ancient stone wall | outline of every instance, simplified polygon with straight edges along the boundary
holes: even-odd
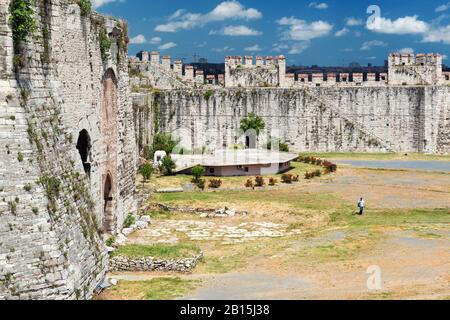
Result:
[[[162,91],[155,100],[159,113],[159,131],[178,133],[186,149],[193,150],[206,146],[210,149],[218,149],[236,144],[245,145],[245,135],[237,134],[241,119],[252,112],[265,118],[266,128],[259,140],[260,147],[267,142],[270,135],[280,138],[288,143],[292,151],[382,151],[444,153],[450,152],[449,135],[450,125],[449,86],[391,87],[349,87],[289,89],[260,88],[256,89],[225,89],[215,90],[211,97],[201,90],[188,90]]]
[[[120,228],[126,215],[135,210],[134,183],[136,168],[136,150],[127,65],[127,31],[124,22],[105,18],[95,13],[82,14],[77,3],[69,0],[37,0],[33,7],[37,30],[27,41],[14,48],[8,10],[10,0],[0,0],[0,105],[0,299],[61,299],[90,298],[107,271],[107,256],[102,237],[105,231],[114,232]]]

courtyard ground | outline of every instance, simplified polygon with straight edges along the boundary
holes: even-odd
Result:
[[[198,191],[170,194],[153,194],[148,201],[151,206],[159,203],[178,208],[218,209],[225,207],[247,212],[246,216],[215,218],[204,218],[197,214],[148,210],[153,219],[151,227],[137,232],[130,237],[130,244],[194,245],[201,248],[205,257],[192,274],[130,273],[118,273],[110,275],[120,280],[118,285],[102,293],[98,299],[450,299],[450,182],[450,173],[412,170],[383,170],[342,166],[336,174],[328,175],[309,181],[303,179],[289,186],[267,187],[255,190],[239,187],[246,178],[232,178],[228,188],[204,192]],[[368,272],[370,266],[378,266],[382,273],[382,289],[373,291],[367,288]],[[163,183],[165,187],[172,187],[189,178],[189,177],[153,178],[146,187],[150,188]],[[360,195],[366,198],[367,212],[361,217],[356,215],[356,204]],[[324,154],[320,156],[332,159],[365,159],[364,155]],[[403,155],[366,155],[367,159],[399,160]],[[296,164],[294,170],[299,173],[310,170],[310,165]],[[424,160],[425,156],[409,155],[408,160]],[[449,161],[449,157],[438,157],[430,160]]]

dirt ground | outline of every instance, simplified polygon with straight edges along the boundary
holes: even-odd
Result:
[[[205,253],[204,260],[191,275],[148,273],[118,273],[111,276],[120,280],[114,291],[105,291],[99,298],[106,299],[140,299],[143,295],[130,295],[120,288],[125,283],[139,283],[163,277],[178,277],[187,281],[196,281],[197,285],[177,295],[178,299],[365,299],[450,299],[450,174],[407,170],[378,170],[354,168],[345,166],[336,174],[273,191],[263,191],[247,194],[216,193],[199,198],[187,194],[186,199],[173,197],[165,199],[182,207],[194,204],[206,207],[227,205],[236,209],[250,211],[249,216],[205,220],[184,214],[154,219],[153,226],[132,236],[130,242],[152,244],[168,239],[168,243],[190,242],[198,244]],[[374,266],[381,271],[381,288],[375,291],[368,288],[368,269]],[[364,196],[368,206],[366,216],[356,217],[353,208],[360,196]],[[254,237],[239,237],[241,230],[250,227]],[[223,242],[228,232],[239,241]],[[221,230],[220,236],[213,234],[216,229]],[[273,237],[271,228],[280,233]],[[277,199],[267,200],[269,194]],[[256,228],[254,222],[264,223]]]

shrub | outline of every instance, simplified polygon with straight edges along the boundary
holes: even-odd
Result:
[[[207,90],[203,95],[204,99],[208,101],[214,93],[212,90]]]
[[[90,0],[78,0],[78,4],[81,10],[81,14],[82,16],[86,16],[90,14],[92,10],[92,4]]]
[[[20,152],[19,151],[18,156],[17,158],[19,162],[23,162],[24,161],[24,157],[22,153]]]
[[[206,185],[206,181],[203,179],[199,179],[196,184],[199,189],[204,190],[205,190]]]
[[[204,174],[205,174],[205,168],[201,166],[196,166],[192,169],[193,181],[194,183],[198,183],[201,179]]]
[[[148,163],[144,163],[146,164],[142,165],[141,170],[140,170],[143,177],[144,181],[148,181],[150,179],[153,172],[153,167]]]
[[[327,174],[336,172],[337,170],[337,165],[332,163],[328,161],[324,161],[323,166],[325,167],[325,171]]]
[[[257,176],[255,179],[255,186],[258,187],[263,187],[265,184],[265,179],[261,176]]]
[[[283,174],[281,179],[283,183],[290,184],[293,182],[293,176],[290,174]]]
[[[29,0],[13,0],[10,5],[9,9],[10,13],[9,21],[12,27],[13,39],[15,43],[22,42],[26,42],[28,35],[33,34],[37,29],[36,22],[34,18],[33,2]]]
[[[31,184],[26,184],[24,187],[24,189],[25,191],[30,192],[32,188]]]
[[[279,139],[273,139],[277,144],[278,142],[278,147],[280,152],[289,152],[289,146],[285,143],[283,142]],[[272,137],[267,144],[266,148],[269,150],[272,150]]]
[[[292,181],[295,182],[299,182],[300,180],[300,176],[298,175],[293,175],[292,177]]]
[[[112,42],[109,37],[107,33],[106,29],[102,29],[99,34],[99,38],[101,55],[102,60],[105,61],[108,59],[109,55],[109,51],[111,48]]]
[[[124,228],[128,228],[132,226],[135,222],[136,220],[133,214],[131,213],[130,212],[124,221],[123,226]]]
[[[321,177],[322,173],[321,170],[316,170],[314,173],[315,176],[317,177]]]
[[[210,179],[209,182],[209,187],[212,188],[216,189],[221,187],[222,183],[223,183],[221,179]]]
[[[12,114],[9,118],[11,121],[15,121],[16,119],[17,118],[13,115]]]
[[[254,183],[252,179],[248,179],[246,182],[245,187],[248,188],[254,188]]]
[[[116,241],[116,239],[113,235],[112,237],[108,238],[105,243],[107,245],[105,246],[112,247]]]
[[[169,175],[173,175],[173,172],[176,167],[176,165],[175,163],[170,156],[171,155],[168,155],[164,157],[161,162],[161,166],[160,168],[162,173],[167,176]]]
[[[311,173],[307,172],[305,174],[305,179],[308,180],[312,179],[313,177]]]
[[[269,181],[269,185],[271,186],[275,186],[278,182],[275,178],[270,178]]]

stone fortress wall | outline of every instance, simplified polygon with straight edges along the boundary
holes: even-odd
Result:
[[[168,71],[175,73],[178,80],[184,83],[184,88],[170,86],[170,79],[165,87],[157,87],[157,94],[143,91],[134,95],[135,110],[143,109],[142,101],[149,101],[151,119],[145,121],[153,124],[154,131],[169,132],[185,131],[178,135],[188,140],[184,147],[188,150],[198,150],[205,146],[210,149],[219,149],[237,144],[245,145],[245,137],[236,136],[240,120],[252,112],[264,117],[267,127],[260,140],[260,146],[264,145],[270,135],[274,134],[289,144],[292,151],[381,151],[443,153],[450,153],[450,73],[442,73],[442,59],[439,54],[415,55],[390,54],[389,59],[389,74],[327,74],[297,75],[285,74],[286,61],[283,56],[266,58],[258,57],[255,64],[252,57],[226,57],[224,76],[205,78],[203,73],[196,72],[193,77],[191,66],[184,67],[188,72],[183,75],[179,62],[172,70],[168,56],[161,65],[158,52],[152,52],[150,61],[154,66],[163,66]],[[136,127],[140,135],[151,141],[152,132]],[[138,65],[147,64],[144,51],[133,62]],[[142,122],[145,117],[139,111],[137,117]]]
[[[9,10],[10,0],[0,0],[0,299],[77,299],[90,298],[107,271],[108,258],[103,240],[105,233],[114,233],[120,229],[127,214],[136,210],[134,195],[137,156],[129,84],[127,57],[127,26],[124,22],[92,13],[83,13],[75,0],[36,0],[33,4],[33,19],[37,25],[35,33],[27,38],[27,42],[14,43]]]
[[[190,65],[183,66],[182,61],[177,60],[172,63],[170,56],[164,56],[160,59],[160,53],[142,51],[135,57],[129,58],[132,65],[140,69],[146,77],[150,79],[149,85],[162,89],[177,89],[199,87],[204,85],[230,88],[237,87],[247,88],[252,87],[268,87],[291,88],[327,86],[335,87],[360,86],[419,85],[439,85],[450,84],[450,72],[442,72],[442,56],[438,54],[409,54],[391,53],[388,58],[389,68],[387,73],[352,73],[331,73],[295,74],[286,72],[286,59],[283,55],[272,57],[257,56],[255,60],[252,56],[226,56],[225,61],[225,73],[217,75],[205,75],[202,70],[196,70]],[[132,85],[141,85],[140,79],[132,78]]]

